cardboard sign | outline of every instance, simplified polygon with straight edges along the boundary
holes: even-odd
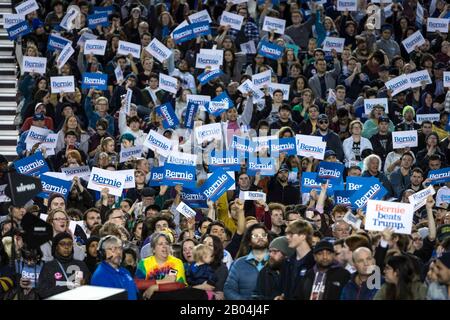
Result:
[[[409,203],[389,202],[385,201],[369,200],[367,205],[367,209],[365,225],[365,229],[369,231],[382,231],[387,228],[392,228],[395,233],[406,234],[411,234],[414,211],[413,205]]]
[[[353,11],[357,11],[357,0],[338,0],[337,3],[337,11],[345,11],[347,10],[351,12]]]
[[[119,45],[117,53],[120,55],[124,55],[127,56],[131,53],[133,57],[139,59],[140,57],[141,50],[141,46],[133,43],[120,40],[119,41]]]
[[[195,38],[195,36],[193,32],[193,30],[190,25],[186,22],[186,25],[183,26],[179,25],[172,33],[172,37],[177,45]]]
[[[166,75],[162,73],[159,73],[159,88],[165,91],[175,94],[177,93],[178,82],[177,78]]]
[[[318,176],[317,172],[303,172],[301,179],[301,192],[304,193],[309,193],[313,190],[318,190],[316,191],[320,192],[322,183],[318,181],[317,174]],[[332,195],[333,195],[336,190],[343,190],[344,186],[342,182],[337,180],[335,180],[328,183],[327,194],[331,196]]]
[[[144,147],[145,146],[152,150],[157,152],[163,156],[167,158],[172,148],[173,142],[172,140],[168,139],[154,130],[150,130],[148,134],[144,143]]]
[[[220,23],[221,26],[225,26],[229,25],[231,29],[238,30],[238,31],[241,29],[243,22],[244,17],[237,14],[235,14],[225,11],[223,11],[221,16]]]
[[[63,179],[60,179],[43,174],[40,178],[41,180],[42,188],[42,192],[36,196],[44,199],[48,199],[48,198],[52,193],[56,193],[61,194],[66,200],[67,198],[68,193],[69,193],[72,186],[72,181],[68,181]]]
[[[262,201],[265,202],[266,200],[266,195],[264,192],[248,191],[241,191],[239,195],[239,199],[246,200],[258,201]]]
[[[87,89],[94,88],[98,90],[107,90],[108,84],[108,76],[107,74],[97,73],[84,73],[82,76],[82,89]]]
[[[229,105],[228,102],[224,101],[210,101],[206,107],[207,112],[217,117],[218,116],[229,109]]]
[[[193,154],[175,151],[172,151],[166,160],[166,163],[171,164],[194,166],[197,164],[197,155]]]
[[[37,127],[35,126],[31,126],[29,130],[26,138],[25,141],[27,148],[27,150],[31,150],[33,146],[37,143],[42,143],[51,131],[49,129]]]
[[[164,167],[162,166],[160,167],[154,167],[151,169],[150,176],[149,186],[153,187],[154,186],[160,186],[163,184],[164,178]]]
[[[205,8],[204,10],[197,12],[188,16],[189,21],[192,23],[196,23],[206,21],[209,23],[212,23],[212,20],[207,10]]]
[[[385,114],[388,114],[389,111],[388,106],[388,99],[386,98],[375,98],[373,99],[364,99],[364,110],[365,114],[369,115],[375,105],[380,105],[384,106],[385,112]]]
[[[311,136],[298,134],[296,136],[297,154],[301,156],[308,157],[312,157],[316,159],[323,160],[326,148],[326,142],[322,141],[322,137]]]
[[[280,139],[277,137],[279,136],[273,135],[269,136],[265,136],[253,137],[252,140],[255,146],[255,150],[256,152],[260,152],[263,150],[269,150],[270,146],[270,141],[272,140],[276,140]]]
[[[136,187],[135,176],[135,169],[130,169],[128,170],[121,170],[116,172],[118,172],[124,175],[125,175],[125,182],[124,189],[129,189],[134,188]]]
[[[203,85],[210,81],[211,81],[219,77],[224,74],[222,70],[218,69],[217,69],[210,71],[206,71],[198,76],[198,79],[201,85]]]
[[[225,150],[220,150],[212,149],[209,155],[209,160],[208,164],[210,171],[214,171],[219,168],[225,171],[239,171],[241,167],[241,159],[235,151]]]
[[[36,1],[34,0],[27,0],[16,6],[15,9],[17,14],[26,15],[32,12],[39,10],[39,7]]]
[[[114,12],[114,8],[111,4],[110,6],[106,6],[94,7],[94,14],[96,14],[105,12],[109,15],[108,16],[112,14]]]
[[[174,128],[178,126],[179,125],[179,121],[172,106],[170,102],[168,102],[155,108],[156,113],[162,118],[163,126],[165,129],[170,128]]]
[[[296,141],[294,137],[290,138],[283,138],[275,140],[269,140],[269,145],[270,155],[273,157],[277,158],[279,155],[279,153],[287,153],[285,154],[289,156],[292,155],[296,155],[297,151],[296,146]],[[255,150],[256,152],[256,147]]]
[[[271,78],[272,74],[271,70],[269,70],[253,75],[252,78],[253,85],[258,89],[260,89],[264,87],[265,85],[270,86],[271,82]]]
[[[107,188],[109,189],[109,194],[116,196],[121,196],[123,190],[125,185],[126,176],[118,171],[104,170],[93,166],[92,171],[87,188],[91,190],[101,191],[102,189]]]
[[[194,130],[195,135],[197,143],[201,144],[202,143],[206,141],[210,141],[214,139],[218,140],[222,140],[222,127],[220,123],[213,123],[215,124],[202,125],[204,126],[196,127]]]
[[[232,141],[230,147],[237,151],[238,155],[239,156],[244,157],[248,157],[248,155],[255,152],[255,147],[252,141],[249,139],[244,138],[236,135],[233,135]]]
[[[344,190],[352,191],[356,191],[360,189],[365,185],[370,185],[379,181],[377,178],[373,177],[360,177],[348,176],[346,179],[346,189]]]
[[[183,165],[165,163],[164,168],[164,179],[162,183],[163,185],[172,186],[181,185],[190,188],[196,188],[196,170],[195,166]]]
[[[206,95],[187,95],[186,97],[188,105],[190,103],[192,103],[202,107],[203,109],[204,110],[205,110],[205,106],[211,101],[211,97]]]
[[[353,195],[354,191],[342,190],[337,190],[335,191],[334,192],[334,200],[336,205],[345,205],[351,207],[351,204],[350,197]]]
[[[8,186],[5,191],[6,197],[11,199],[12,205],[18,207],[22,207],[42,191],[42,185],[40,179],[30,176],[20,174],[16,172],[9,172],[6,174],[8,181]],[[16,169],[17,167],[15,163]]]
[[[30,176],[40,177],[44,173],[50,171],[50,170],[44,158],[40,152],[37,153],[22,159],[13,162],[17,172],[23,175]]]
[[[99,25],[103,27],[108,27],[110,23],[108,20],[108,13],[106,12],[100,12],[100,13],[89,15],[88,16],[88,28],[90,29],[94,29]]]
[[[450,87],[450,71],[444,71],[444,87]]]
[[[125,112],[128,116],[130,113],[131,103],[132,99],[133,91],[132,89],[128,88],[125,95],[125,102],[124,109],[125,107]]]
[[[402,42],[403,45],[408,54],[412,52],[417,47],[419,47],[425,43],[425,39],[421,33],[420,31],[417,31],[404,40]]]
[[[321,161],[317,169],[317,173],[318,173],[317,177],[320,182],[326,182],[326,180],[337,180],[342,181],[345,167],[343,164],[336,162]]]
[[[66,63],[68,61],[75,51],[72,46],[71,43],[68,43],[63,49],[56,60],[56,64],[59,69],[61,69]]]
[[[191,102],[190,101],[187,105],[186,110],[184,117],[184,124],[185,128],[191,129],[194,127],[194,123],[199,106],[198,105]]]
[[[136,146],[128,148],[121,148],[120,155],[120,163],[123,163],[131,159],[136,158],[136,159],[141,157],[143,149],[143,145],[139,145],[137,146]]]
[[[247,174],[250,176],[254,176],[258,173],[262,176],[272,176],[276,174],[275,170],[275,166],[274,159],[272,158],[256,157],[252,156],[249,158]]]
[[[172,51],[168,48],[156,38],[155,37],[145,49],[148,52],[155,58],[162,63],[170,57],[172,53]]]
[[[89,32],[84,32],[79,38],[77,42],[77,46],[82,47],[84,47],[87,40],[94,40],[98,38],[97,36]],[[85,53],[85,50],[84,51]]]
[[[330,37],[326,37],[323,43],[323,49],[324,51],[329,52],[333,50],[333,49],[337,51],[335,52],[342,53],[343,51],[345,42],[345,38]]]
[[[416,114],[416,121],[418,124],[422,124],[423,121],[430,121],[433,123],[440,120],[440,114],[438,113],[434,113],[436,114]]]
[[[281,90],[283,93],[283,99],[284,101],[288,101],[289,99],[290,85],[288,84],[274,83],[272,82],[268,88],[269,88],[269,93],[272,97],[273,99],[273,94],[275,90]]]
[[[450,167],[446,167],[446,168],[439,169],[437,170],[433,170],[429,171],[428,176],[427,178],[431,179],[431,185],[445,183],[450,181]]]
[[[56,133],[49,133],[42,142],[40,146],[41,148],[44,147],[47,151],[47,155],[54,154],[54,150],[56,147],[58,140],[59,135]]]
[[[6,187],[8,187],[8,185],[6,184],[2,185],[0,185],[0,202],[4,203],[5,202],[10,202],[11,200],[6,194]]]
[[[431,84],[432,82],[428,70],[421,70],[407,75],[410,84],[410,88],[414,88],[419,87],[426,84]]]
[[[106,40],[89,39],[85,41],[84,48],[84,53],[85,55],[90,54],[98,55],[100,56],[104,56],[107,44]]]
[[[397,77],[386,82],[385,84],[386,88],[387,88],[392,91],[392,95],[394,96],[403,91],[409,89],[410,85],[409,79],[407,76],[403,74],[403,75]]]
[[[185,203],[182,200],[176,208],[176,210],[182,214],[187,218],[193,218],[196,216],[196,212]]]
[[[418,210],[425,205],[426,205],[427,197],[432,196],[436,193],[433,186],[431,185],[426,188],[415,193],[408,197],[409,201],[414,207],[414,211]]]
[[[117,65],[117,66],[114,70],[115,76],[118,83],[120,84],[120,82],[124,80],[124,77],[123,72],[120,66],[121,65]]]
[[[417,147],[418,145],[418,141],[417,130],[411,130],[407,131],[396,131],[392,132],[393,149],[396,149],[408,147]]]
[[[17,38],[28,34],[32,32],[33,31],[31,27],[29,25],[27,21],[23,21],[7,29],[8,36],[9,40],[13,41],[17,39]]]
[[[251,92],[253,96],[256,100],[259,100],[263,98],[265,96],[264,95],[261,90],[257,89],[253,84],[253,82],[249,79],[248,79],[242,83],[238,88],[238,90],[244,94],[246,94],[249,92]]]
[[[4,22],[3,24],[5,29],[7,29],[21,22],[25,21],[25,15],[17,14],[12,14],[4,13],[3,16]]]
[[[272,43],[268,41],[261,41],[259,47],[258,54],[273,60],[277,60],[282,57],[284,50],[284,48],[276,44]]]
[[[249,41],[244,43],[242,43],[240,44],[240,48],[242,53],[247,54],[256,54],[257,51],[256,50],[255,42],[252,40]]]
[[[50,34],[48,40],[47,46],[47,50],[51,52],[53,51],[62,50],[67,44],[68,43],[72,43],[72,41],[55,34]]]
[[[208,67],[212,69],[219,69],[222,62],[219,57],[211,55],[199,53],[196,57],[196,63],[195,67],[199,69],[204,69]]]
[[[73,5],[68,7],[67,12],[63,18],[59,26],[64,29],[68,31],[70,31],[75,28],[74,21],[78,16],[80,14],[80,10],[78,6]]]
[[[186,203],[186,204],[192,208],[208,208],[207,202],[207,198],[201,193],[201,191],[197,188],[192,189],[184,188],[180,194],[181,200]]]
[[[67,178],[71,179],[75,177],[75,176],[82,177],[89,177],[91,173],[89,166],[78,166],[76,167],[65,167],[61,168],[61,172],[65,174]]]
[[[357,230],[359,230],[362,222],[362,220],[358,218],[351,213],[351,211],[348,211],[343,218],[343,222],[344,221],[355,228]]]
[[[51,89],[51,93],[62,93],[60,92],[68,93],[75,92],[75,83],[74,76],[57,76],[55,77],[51,77],[50,79]]]
[[[272,32],[279,34],[284,34],[286,24],[286,20],[267,16],[265,16],[262,30],[265,31]]]
[[[191,29],[192,29],[193,35],[195,38],[205,36],[211,34],[211,29],[208,21],[203,21],[201,22],[194,23],[190,25]]]
[[[428,19],[427,17],[427,32],[435,32],[448,33],[450,19],[446,19],[434,18],[429,17]]]
[[[383,198],[386,193],[387,195],[387,191],[380,182],[374,182],[369,185],[365,185],[353,194],[350,199],[351,203],[354,204],[355,208],[365,208],[369,200],[378,200]]]
[[[213,175],[209,177],[201,187],[201,192],[207,199],[213,201],[217,201],[221,197],[223,193],[227,191],[229,187],[235,183],[234,180],[226,171],[216,170]]]
[[[45,58],[27,56],[23,56],[22,71],[22,72],[26,72],[37,73],[44,75],[46,72],[47,59]]]

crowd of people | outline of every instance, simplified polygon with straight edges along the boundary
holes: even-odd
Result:
[[[20,129],[16,161],[41,153],[51,173],[62,174],[64,168],[88,167],[115,171],[134,170],[135,185],[116,196],[107,187],[97,191],[87,187],[89,177],[73,177],[67,196],[53,192],[48,198],[36,197],[24,205],[17,205],[0,192],[0,299],[44,299],[86,285],[125,289],[129,299],[268,300],[448,300],[450,296],[450,180],[434,184],[428,173],[450,167],[449,126],[450,94],[444,72],[450,69],[450,32],[429,32],[427,20],[433,18],[450,21],[450,5],[443,0],[356,1],[357,11],[341,10],[337,1],[140,0],[98,0],[50,1],[36,0],[39,9],[24,15],[31,31],[15,39],[15,55],[19,72],[17,124]],[[388,227],[381,231],[365,230],[367,212],[351,203],[340,204],[329,190],[331,179],[310,190],[302,183],[302,175],[315,172],[323,161],[345,165],[343,183],[350,177],[374,178],[386,191],[382,200],[409,204],[411,196],[433,185],[434,193],[414,212],[411,233],[400,233]],[[236,182],[215,201],[203,197],[194,207],[195,217],[176,210],[182,202],[188,201],[217,168],[210,161],[211,151],[232,150],[237,136],[252,142],[268,135],[275,139],[294,138],[298,135],[318,137],[327,144],[322,159],[283,152],[276,154],[264,147],[252,153],[252,157],[272,159],[274,168],[272,175],[249,169],[249,152],[240,153],[240,170],[227,171]],[[197,189],[154,182],[153,171],[166,165],[168,157],[145,143],[152,131],[174,142],[170,153],[194,155]],[[191,22],[189,16],[207,10],[210,33],[185,41],[173,40],[177,31]],[[203,48],[222,58],[219,74],[203,84],[199,79],[212,69],[197,68],[197,56]],[[431,80],[399,92],[385,85],[393,78],[425,70]],[[204,106],[196,106],[192,121],[191,95],[215,98],[226,93],[228,107],[217,116]],[[59,137],[52,151],[40,143],[28,144],[31,128],[47,129]],[[197,143],[193,128],[220,123],[223,137]],[[48,45],[54,34],[70,42],[74,52],[63,65],[58,65],[61,50]],[[417,146],[394,148],[393,132],[417,131]],[[46,73],[23,72],[23,61],[28,57],[47,58]],[[53,92],[51,77],[74,76],[74,92]],[[107,74],[105,90],[82,86],[84,73]],[[272,79],[256,91],[242,90],[243,83],[268,70]],[[86,39],[107,40],[104,55],[84,54]],[[11,185],[8,175],[17,169],[0,154],[0,185]],[[163,62],[146,49],[155,38],[171,52]],[[426,42],[408,52],[402,42],[419,30]],[[284,33],[264,30],[267,16],[285,21]],[[225,11],[243,18],[240,31],[221,22]],[[140,57],[119,53],[120,40],[140,46]],[[277,60],[261,51],[261,42],[282,47],[283,53]],[[177,79],[176,94],[160,88],[161,74]],[[174,126],[167,126],[167,114],[160,114],[158,106],[169,105],[179,122]],[[122,162],[121,150],[143,145],[142,154]],[[99,12],[108,12],[107,23],[91,27],[89,16]],[[323,48],[329,37],[345,39],[342,50]],[[263,200],[245,200],[241,194],[250,191],[265,193]],[[367,112],[366,99],[385,99],[386,103],[377,103]],[[62,27],[68,9],[75,11],[76,18]],[[348,220],[349,211],[361,223],[357,226]],[[47,232],[36,235],[36,226]],[[255,50],[246,49],[251,42]],[[126,97],[131,90],[131,103]]]

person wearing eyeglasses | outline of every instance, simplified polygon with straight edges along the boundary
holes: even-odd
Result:
[[[52,241],[52,254],[55,260],[45,263],[40,274],[37,289],[39,296],[44,299],[63,292],[79,287],[79,286],[89,284],[91,275],[90,271],[84,262],[74,257],[74,243],[72,235],[66,232],[56,234]]]
[[[250,300],[256,288],[257,278],[259,273],[264,267],[269,258],[269,254],[268,249],[269,245],[268,232],[267,228],[261,224],[255,224],[249,227],[243,238],[240,249],[238,253],[238,258],[232,265],[228,276],[224,286],[224,292],[226,300]]]
[[[118,226],[122,226],[125,227],[126,222],[126,218],[125,214],[122,210],[121,208],[115,208],[113,209],[112,209],[106,214],[107,222],[111,222]]]
[[[318,118],[318,128],[314,135],[321,137],[324,142],[326,142],[326,150],[332,150],[336,153],[336,157],[340,162],[344,162],[344,155],[343,146],[341,141],[338,135],[333,131],[329,129],[329,117],[325,114],[320,114]]]

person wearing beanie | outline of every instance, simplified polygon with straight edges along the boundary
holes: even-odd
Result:
[[[419,124],[415,122],[415,115],[416,115],[415,111],[413,107],[409,105],[408,105],[403,108],[402,113],[403,121],[395,126],[395,131],[402,131],[417,130],[421,127]]]
[[[272,300],[276,297],[282,294],[282,289],[280,285],[281,281],[280,276],[280,270],[286,258],[292,256],[295,252],[295,250],[289,247],[287,239],[284,235],[273,239],[269,246],[269,259],[266,264],[266,265],[260,272],[258,276],[255,292],[256,297],[254,298],[265,300]]]
[[[53,237],[52,244],[52,252],[54,260],[46,263],[41,271],[37,288],[39,296],[44,299],[52,296],[89,283],[91,274],[88,268],[84,262],[74,259],[74,244],[72,235],[66,232],[62,232]]]
[[[401,53],[400,48],[397,42],[393,39],[391,39],[393,27],[390,25],[386,24],[381,27],[381,37],[376,43],[376,50],[383,50],[386,54],[390,62],[396,56],[400,55]]]

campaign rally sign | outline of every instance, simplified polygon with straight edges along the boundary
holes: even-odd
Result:
[[[116,174],[116,172],[124,175],[125,176],[125,180],[124,189],[129,189],[134,188],[136,187],[135,176],[135,169],[131,169],[127,170],[114,171]]]
[[[119,44],[117,52],[119,55],[123,55],[127,56],[130,54],[135,58],[140,59],[141,47],[140,45],[125,41],[119,40]]]
[[[25,21],[25,15],[17,14],[12,14],[4,13],[3,16],[4,22],[3,24],[5,29],[7,29],[21,22]]]
[[[165,163],[164,168],[164,176],[163,185],[172,186],[181,185],[190,188],[196,188],[196,170],[195,166],[184,165],[174,164]]]
[[[133,158],[140,158],[142,154],[143,149],[143,145],[138,145],[128,148],[121,148],[120,155],[120,163],[126,162],[127,161]]]
[[[91,190],[101,191],[102,189],[107,188],[109,189],[109,194],[117,196],[121,196],[123,190],[125,185],[126,176],[118,171],[104,170],[93,166],[92,170],[87,188]]]
[[[428,197],[432,196],[436,193],[433,186],[431,185],[426,188],[415,193],[408,197],[409,201],[414,207],[414,211],[416,211],[425,205]]]
[[[431,185],[445,183],[450,181],[450,167],[446,167],[446,168],[435,170],[429,171],[428,177],[426,178],[431,179]]]
[[[198,79],[201,85],[203,85],[210,81],[211,81],[219,77],[224,74],[222,70],[218,69],[214,69],[216,70],[206,71],[199,75],[197,79]]]
[[[107,90],[108,79],[108,75],[107,74],[97,73],[84,73],[82,76],[82,89],[87,89],[94,88],[98,90]]]
[[[42,174],[40,178],[42,186],[42,192],[36,196],[44,199],[48,199],[51,193],[56,193],[60,194],[66,198],[67,200],[67,196],[71,189],[72,181],[68,180],[60,179]]]
[[[2,184],[4,185],[0,185],[0,202],[10,202],[11,200],[6,194],[6,190],[5,190],[8,185],[6,184]]]
[[[98,38],[99,37],[89,32],[85,32],[78,38],[77,45],[77,46],[84,47],[86,41],[89,40],[93,40]]]
[[[357,0],[338,0],[337,3],[337,11],[357,11]]]
[[[182,214],[187,218],[195,218],[196,214],[196,212],[185,203],[182,200],[176,208],[176,210]]]
[[[71,43],[68,43],[63,49],[58,56],[58,57],[56,60],[56,64],[59,69],[61,69],[64,64],[68,61],[75,51],[73,48]]]
[[[260,41],[258,53],[259,54],[263,56],[273,60],[277,60],[282,57],[284,51],[283,47],[271,42],[262,40],[264,41]]]
[[[71,31],[75,27],[73,21],[77,18],[80,13],[80,10],[78,6],[73,5],[68,7],[67,12],[63,18],[59,26],[64,29],[68,31]]]
[[[336,205],[340,205],[351,206],[351,204],[350,197],[353,195],[354,191],[342,190],[337,190],[335,191],[334,192],[334,200]]]
[[[368,115],[370,114],[372,110],[375,105],[380,105],[384,106],[385,112],[385,114],[388,114],[388,99],[386,98],[375,98],[371,99],[364,99],[364,113]]]
[[[450,87],[450,71],[444,71],[444,76],[443,74],[444,78],[443,80],[444,82],[444,87]]]
[[[212,20],[207,10],[205,8],[204,10],[197,12],[188,16],[190,23],[194,23],[203,22],[205,21],[209,23],[212,23]]]
[[[195,38],[195,36],[193,32],[193,30],[190,25],[186,22],[186,26],[180,27],[180,26],[173,31],[172,36],[172,37],[177,45]]]
[[[253,142],[249,139],[244,138],[236,135],[233,135],[232,141],[231,144],[231,148],[232,148],[238,152],[238,156],[248,157],[249,155],[250,154],[255,152],[255,147]]]
[[[222,127],[220,123],[212,123],[214,124],[210,124],[201,126],[194,128],[194,132],[196,139],[197,143],[201,144],[202,143],[206,141],[210,141],[214,139],[218,140],[222,140]]]
[[[223,56],[224,52],[223,49],[209,49],[201,48],[199,53],[201,54],[205,54],[219,57],[219,59],[221,62],[220,66],[221,65],[223,65]]]
[[[347,176],[346,181],[346,186],[345,190],[352,191],[356,191],[360,189],[365,185],[369,185],[373,183],[374,182],[379,182],[379,179],[378,179],[374,177],[367,177],[351,176]]]
[[[51,93],[62,93],[60,92],[68,93],[75,92],[75,83],[74,76],[57,76],[55,77],[51,77],[50,79],[51,89]]]
[[[177,93],[178,81],[175,77],[172,77],[162,73],[159,73],[159,88],[165,91],[175,94]]]
[[[264,87],[265,85],[269,86],[271,83],[271,78],[272,74],[271,70],[269,70],[253,75],[252,77],[252,81],[254,86],[259,89]]]
[[[229,105],[227,101],[217,101],[211,100],[206,106],[206,111],[211,114],[217,117],[218,116],[224,112],[229,109]]]
[[[169,155],[166,160],[166,163],[190,166],[195,166],[197,161],[197,155],[195,154],[186,153],[184,152],[172,151]]]
[[[252,140],[255,146],[255,150],[256,152],[260,152],[263,150],[269,150],[269,145],[271,140],[277,140],[280,138],[276,135],[272,135],[270,136],[263,136],[253,137]]]
[[[255,42],[252,40],[249,41],[244,43],[242,43],[240,44],[240,48],[242,53],[247,54],[256,54],[257,51],[256,50]]]
[[[296,141],[294,137],[290,137],[292,138],[283,138],[275,140],[269,140],[269,146],[270,154],[272,157],[276,157],[281,153],[285,153],[289,156],[292,155],[296,155],[297,151],[296,146]],[[256,152],[256,147],[255,150]]]
[[[125,113],[128,115],[130,115],[131,102],[132,100],[133,90],[129,88],[126,91],[126,92],[125,96],[124,101],[125,99],[124,104]]]
[[[219,168],[225,171],[239,171],[241,168],[241,159],[238,155],[234,150],[220,150],[212,149],[209,155],[209,159],[208,166],[212,172]]]
[[[411,234],[414,211],[413,205],[409,203],[390,202],[386,201],[369,200],[367,206],[365,225],[365,229],[369,231],[382,231],[388,228],[393,228],[394,233],[407,234]]]
[[[65,167],[61,168],[61,172],[65,174],[68,179],[71,179],[77,176],[80,177],[89,177],[91,173],[89,166],[80,166],[76,167]]]
[[[108,20],[108,13],[106,12],[100,12],[100,13],[89,15],[88,16],[88,28],[90,29],[94,29],[99,25],[103,27],[105,27],[109,26],[110,22]]]
[[[209,35],[211,34],[211,29],[209,23],[210,22],[204,21],[200,22],[199,22],[191,24],[190,26],[193,32],[193,36],[197,38],[198,37]]]
[[[259,100],[263,98],[264,96],[263,92],[255,87],[253,83],[250,79],[248,79],[242,83],[237,89],[244,94],[246,94],[249,92],[251,92],[254,98],[254,99]]]
[[[162,63],[170,57],[172,53],[172,51],[168,48],[156,38],[155,37],[145,49],[148,52],[159,61]]]
[[[49,51],[53,51],[62,50],[67,44],[68,43],[72,43],[71,41],[60,36],[55,34],[50,34],[50,35],[48,39],[47,50]]]
[[[262,201],[265,202],[266,200],[266,195],[264,192],[248,191],[240,191],[239,198],[239,199],[246,200]]]
[[[33,31],[31,27],[29,25],[27,21],[22,21],[14,25],[7,29],[8,37],[11,41],[15,40],[19,37],[23,36],[32,32]]]
[[[180,197],[182,201],[192,208],[208,208],[206,196],[197,188],[192,189],[184,188],[183,189],[180,193]]]
[[[303,172],[301,178],[301,192],[304,193],[309,193],[313,190],[317,190],[320,192],[322,183],[317,179],[318,173],[316,172]],[[328,183],[327,194],[329,195],[333,195],[335,190],[343,190],[344,186],[342,181],[331,181]]]
[[[153,167],[151,170],[150,175],[149,186],[153,187],[160,186],[163,184],[164,178],[164,166],[160,166],[162,167]]]
[[[37,152],[32,155],[27,157],[13,162],[15,168],[17,172],[24,175],[31,176],[40,177],[44,173],[50,171],[50,170],[41,152]]]
[[[111,6],[106,6],[94,7],[94,14],[102,13],[103,12],[107,12],[108,15],[110,15],[114,12],[114,8],[111,4]]]
[[[51,133],[47,135],[40,145],[40,148],[44,148],[47,150],[46,154],[49,155],[54,155],[54,150],[56,147],[58,140],[59,135],[56,133]]]
[[[301,156],[308,157],[312,157],[316,159],[323,160],[326,148],[326,142],[322,141],[322,137],[311,136],[298,134],[296,136],[297,154]]]
[[[420,31],[417,31],[404,40],[403,39],[402,43],[408,54],[412,52],[417,47],[419,47],[425,43],[425,39],[421,33]]]
[[[39,10],[39,7],[36,1],[34,0],[29,0],[25,1],[16,6],[15,9],[17,14],[26,15],[34,11],[35,11]]]
[[[367,184],[362,187],[358,190],[354,192],[354,193],[350,198],[351,203],[353,204],[355,208],[365,208],[369,200],[379,200],[383,198],[387,193],[387,191],[379,181],[377,182],[373,181],[371,184]]]
[[[281,90],[283,93],[283,100],[287,101],[289,98],[290,85],[288,84],[274,83],[272,82],[268,88],[269,89],[269,93],[272,97],[273,99],[273,92],[276,90]]]
[[[195,119],[198,109],[199,105],[191,102],[190,101],[187,105],[186,110],[184,117],[184,124],[185,128],[193,129]]]
[[[240,15],[232,13],[225,11],[223,11],[221,16],[220,23],[221,26],[225,26],[229,25],[231,29],[238,30],[238,31],[241,29],[244,17]]]
[[[404,74],[402,75],[397,77],[386,82],[385,84],[386,88],[392,91],[392,95],[394,96],[399,93],[410,88],[409,78]]]
[[[440,120],[440,114],[438,113],[434,113],[432,114],[416,114],[416,121],[419,125],[420,124],[424,121],[430,121],[433,123]]]
[[[228,108],[230,108],[234,107],[234,105],[233,101],[229,96],[225,90],[224,92],[212,99],[211,101],[222,102],[224,102],[228,104]]]
[[[323,43],[323,50],[328,52],[334,50],[339,53],[342,53],[344,48],[345,38],[330,37],[326,37]]]
[[[84,48],[84,55],[91,54],[103,56],[105,53],[107,42],[106,40],[89,39],[85,41]]]
[[[427,32],[435,32],[448,33],[450,19],[446,18],[443,19],[439,18],[433,18],[429,17],[428,19],[427,17]]]
[[[173,141],[160,134],[156,131],[152,130],[150,130],[144,142],[144,145],[153,151],[156,152],[165,157],[167,157],[172,149]]]
[[[336,180],[343,181],[343,175],[345,167],[343,164],[336,162],[321,161],[319,164],[317,171],[318,175],[317,176],[319,182],[326,182],[326,180]]]
[[[266,15],[264,19],[263,26],[262,30],[265,31],[272,32],[279,34],[284,34],[286,24],[286,20],[272,17],[270,17]]]
[[[396,131],[392,132],[393,149],[396,149],[408,147],[417,147],[418,145],[418,141],[417,130],[410,130],[406,131]]]
[[[38,73],[44,75],[46,72],[47,59],[45,58],[27,56],[23,56],[23,61],[21,70],[24,72]]]
[[[200,53],[196,55],[196,63],[195,67],[199,69],[204,69],[208,67],[212,69],[219,69],[222,61],[221,60],[218,56]]]
[[[235,183],[234,179],[226,172],[222,170],[216,170],[203,184],[200,189],[203,195],[209,200],[214,202],[218,200],[222,195],[224,193]]]
[[[432,82],[428,70],[423,70],[405,75],[409,78],[410,88],[414,88],[419,87],[426,84],[431,84]]]
[[[248,165],[247,174],[250,176],[254,176],[258,173],[262,176],[271,176],[275,175],[276,171],[275,170],[275,162],[274,158],[258,157],[252,156],[249,158]]]
[[[25,141],[27,148],[27,150],[31,150],[33,146],[37,143],[42,143],[51,131],[49,129],[37,127],[35,126],[31,126],[29,130],[26,138]]]
[[[170,128],[174,128],[178,126],[179,125],[179,121],[176,115],[171,103],[169,102],[166,103],[155,108],[156,113],[162,118],[163,126],[165,129]]]

